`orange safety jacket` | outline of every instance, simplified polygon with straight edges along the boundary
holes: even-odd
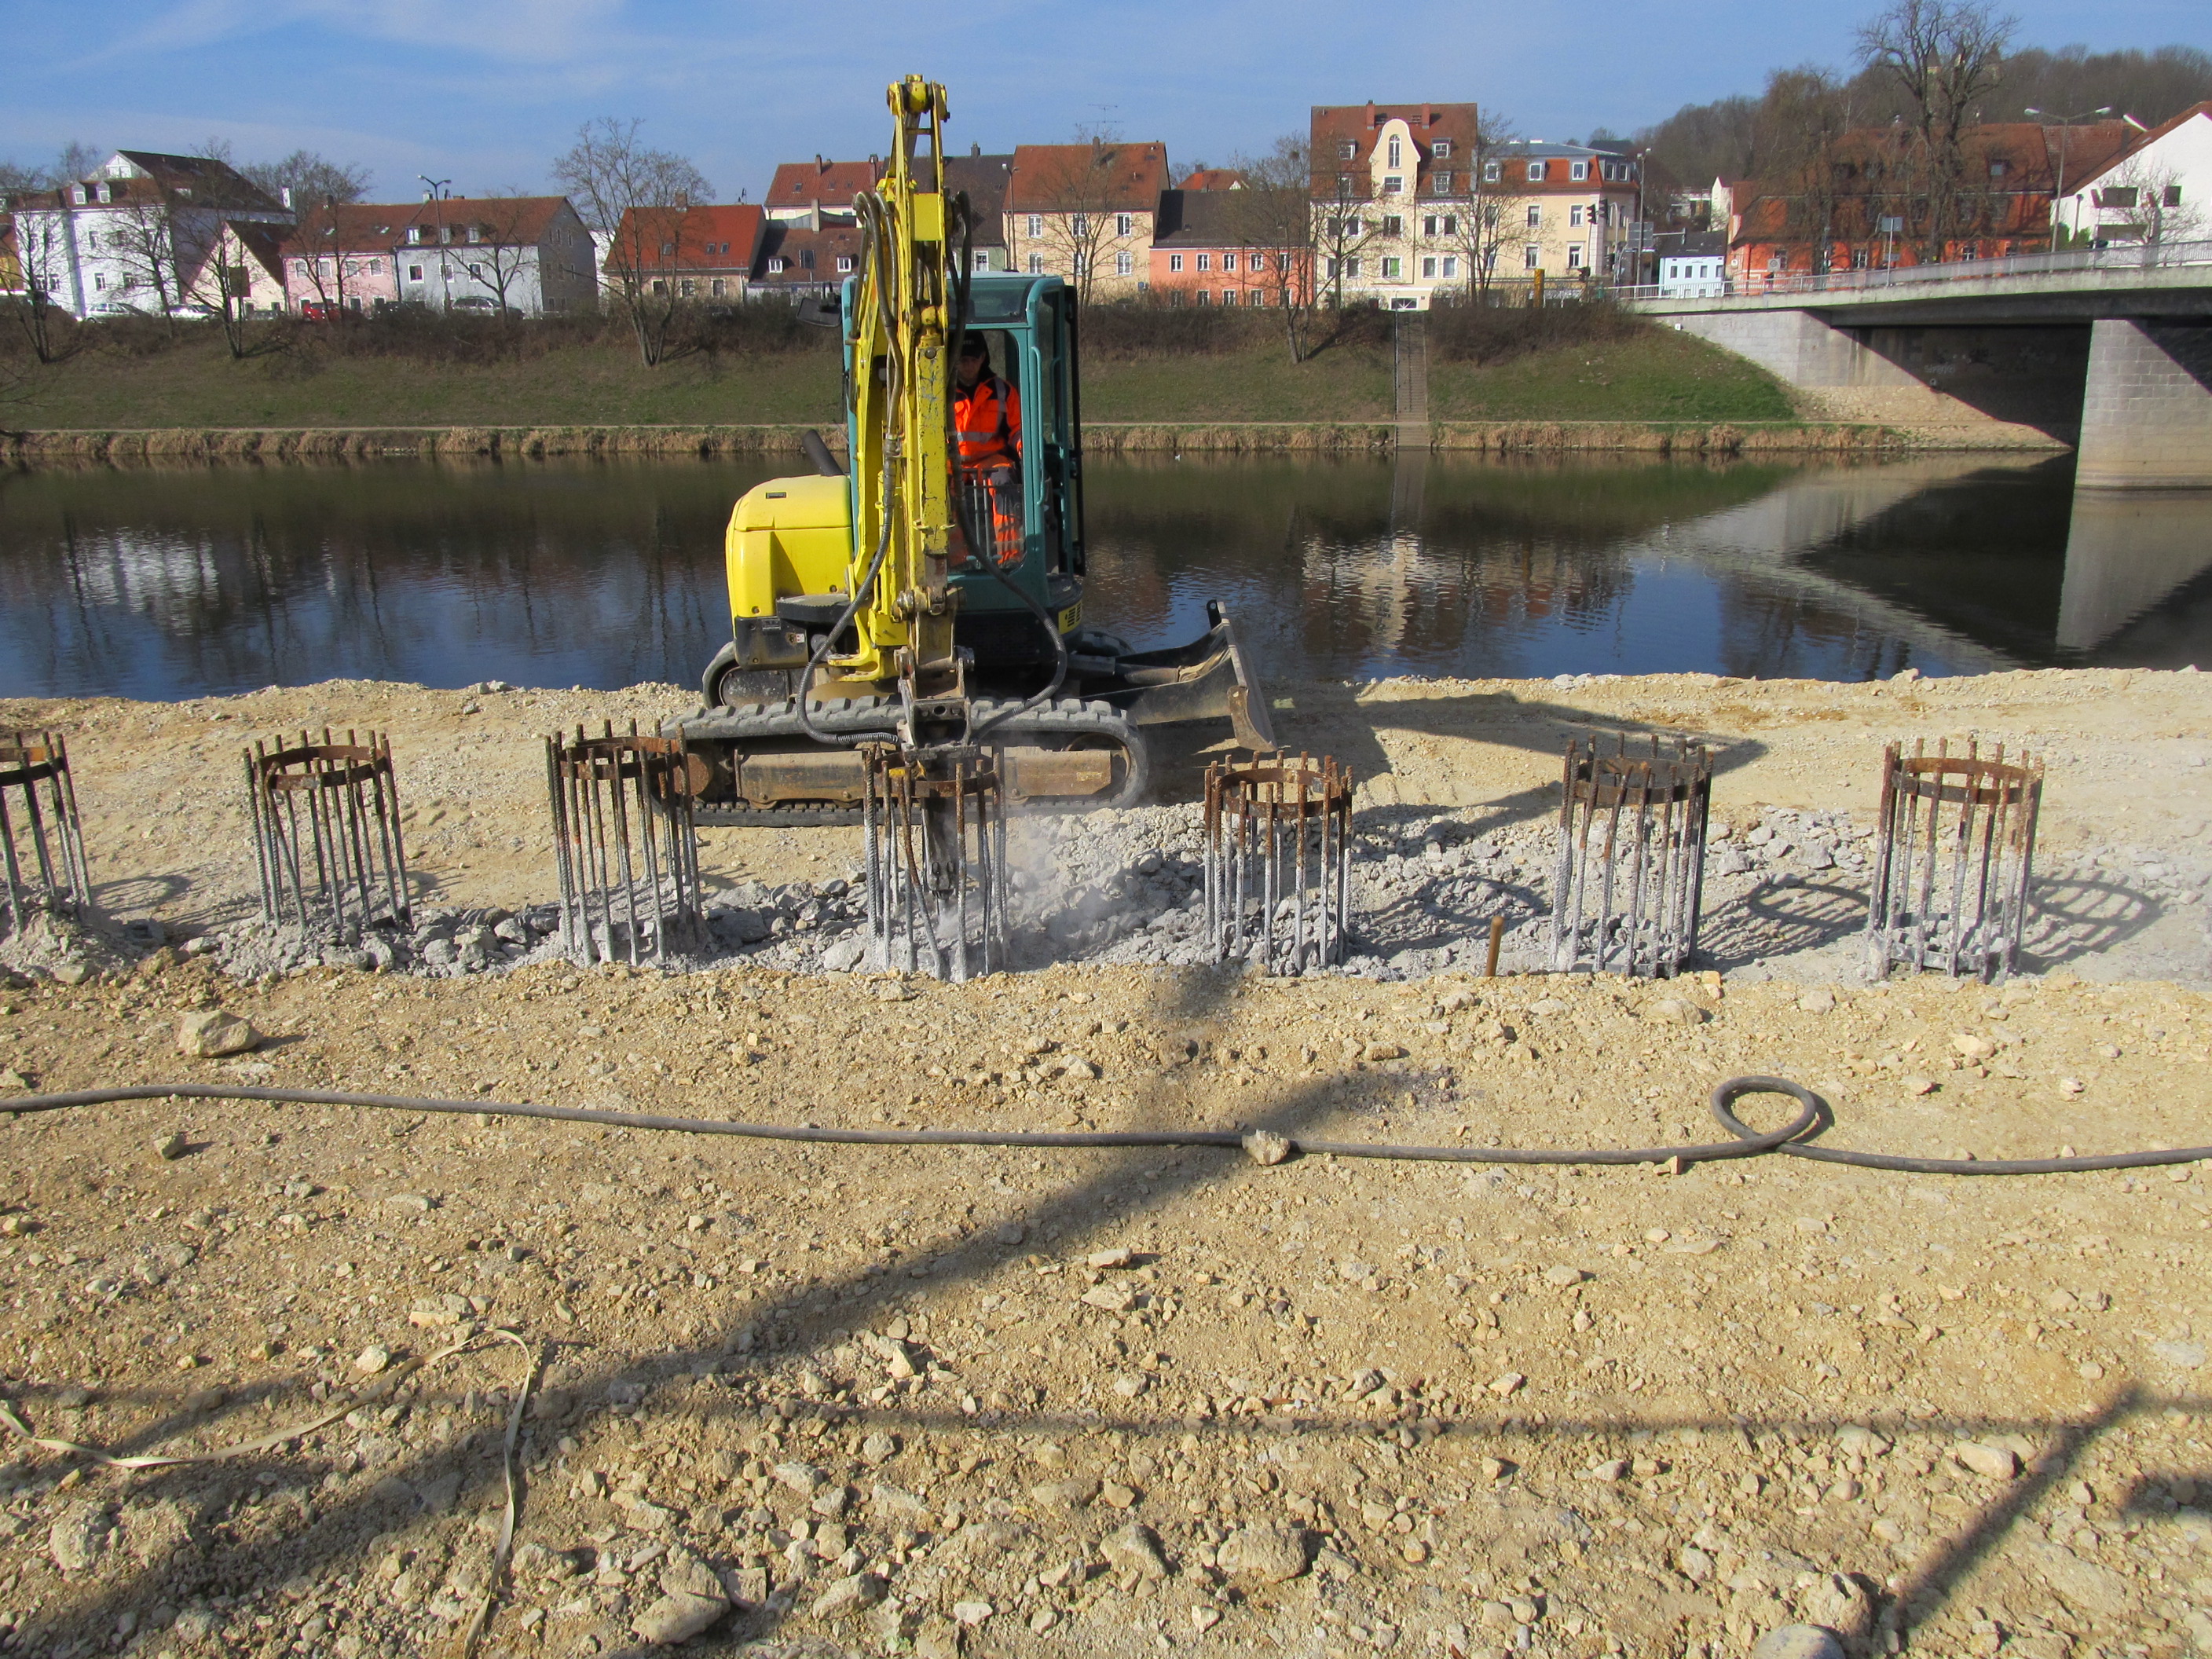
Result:
[[[963,470],[976,473],[994,467],[1018,465],[1021,412],[1018,393],[1003,377],[993,374],[980,376],[973,388],[954,390],[954,420]]]

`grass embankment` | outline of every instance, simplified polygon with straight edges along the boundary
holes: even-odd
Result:
[[[37,431],[397,432],[410,428],[646,428],[836,425],[841,415],[835,334],[750,317],[705,330],[660,365],[645,367],[627,330],[596,319],[514,325],[418,318],[272,329],[252,356],[234,360],[212,325],[168,331],[137,321],[88,329],[75,356],[52,366],[30,364],[12,337],[0,349],[27,377],[0,413],[0,426]],[[1431,413],[1438,421],[1752,422],[1791,420],[1788,393],[1762,371],[1698,341],[1601,307],[1437,313],[1431,321]],[[1085,316],[1083,390],[1085,419],[1103,426],[1194,423],[1314,423],[1343,428],[1352,443],[1394,416],[1390,319],[1373,313],[1346,315],[1304,362],[1291,362],[1277,317],[1267,313],[1097,307]],[[270,452],[312,451],[317,445],[270,445]]]

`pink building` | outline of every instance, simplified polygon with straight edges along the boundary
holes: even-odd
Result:
[[[362,312],[394,303],[400,298],[398,261],[406,226],[420,210],[420,204],[305,206],[280,247],[288,309],[298,313],[312,307]]]

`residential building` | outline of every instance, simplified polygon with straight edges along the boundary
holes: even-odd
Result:
[[[884,166],[880,157],[871,155],[866,161],[831,162],[817,154],[811,162],[784,163],[777,167],[763,205],[769,220],[818,231],[830,224],[852,224],[854,221],[854,202],[860,194],[875,189]]]
[[[226,222],[210,264],[224,273],[229,295],[244,315],[277,316],[288,310],[283,245],[287,234],[279,227],[248,222]],[[210,282],[202,284],[198,295],[202,305],[221,306],[222,293]]]
[[[1267,239],[1232,189],[1200,191],[1181,189],[1164,191],[1159,199],[1150,254],[1149,281],[1152,292],[1173,304],[1271,307],[1284,303],[1286,292],[1295,304],[1309,298],[1312,269],[1311,248],[1258,246]]]
[[[1013,154],[984,155],[978,145],[966,157],[949,156],[945,163],[947,194],[966,193],[969,203],[970,228],[968,240],[972,269],[976,271],[1005,271],[1010,269],[1006,240],[1005,203],[1014,161]]]
[[[829,224],[817,230],[798,222],[769,221],[764,227],[750,274],[748,293],[755,297],[781,297],[791,301],[836,295],[845,279],[858,273],[864,252],[864,234],[854,225]]]
[[[1389,309],[1426,309],[1437,292],[1465,288],[1470,273],[1470,219],[1480,131],[1476,105],[1465,102],[1311,106],[1310,144],[1318,281],[1342,301],[1370,301]]]
[[[1609,148],[1516,139],[1492,145],[1480,165],[1480,255],[1493,280],[1505,283],[1530,280],[1540,270],[1547,283],[1634,283],[1639,275],[1638,249],[1642,187],[1641,161],[1632,155]]]
[[[2093,164],[2073,143],[2079,131],[2053,131],[2047,146],[2057,153],[2062,174],[2057,214],[2062,244],[2083,246],[2212,239],[2212,101],[2185,110],[2100,165]]]
[[[2117,119],[2063,129],[2028,122],[1991,124],[1969,128],[1962,134],[1960,179],[1941,199],[1931,191],[1923,151],[1911,135],[1897,126],[1847,131],[1793,178],[1741,181],[1733,188],[1729,220],[1730,276],[1741,287],[1754,287],[1775,276],[1922,264],[1927,260],[1969,261],[2048,249],[2063,144],[2069,178],[2097,179],[2134,147],[2137,130]]]
[[[1657,240],[1657,292],[1661,298],[1698,298],[1723,296],[1727,291],[1727,239],[1724,231],[1662,232]]]
[[[21,198],[14,207],[16,256],[24,277],[79,318],[137,313],[196,315],[220,300],[219,290],[203,291],[222,278],[213,257],[228,226],[285,228],[292,212],[219,160],[143,151],[117,151],[90,176]]]
[[[16,251],[14,216],[9,210],[7,198],[0,196],[0,295],[15,295],[22,292],[21,264]]]
[[[739,204],[711,205],[692,204],[668,213],[661,240],[643,275],[650,294],[706,303],[734,302],[746,296],[763,238],[770,228],[763,210],[757,204]]]
[[[1246,185],[1245,173],[1238,168],[1195,167],[1186,175],[1178,188],[1185,191],[1206,192],[1242,189]]]
[[[592,236],[568,200],[561,197],[453,198],[410,204],[394,246],[399,301],[443,310],[495,312],[503,309],[527,316],[587,312],[596,307],[599,288]]]
[[[397,303],[402,296],[400,247],[419,203],[306,206],[279,246],[283,306],[293,313],[377,310]]]
[[[1005,243],[1011,269],[1033,274],[1055,274],[1072,282],[1085,301],[1127,298],[1144,291],[1149,281],[1149,256],[1161,193],[1168,188],[1168,161],[1164,143],[1093,141],[1088,143],[1017,147],[1006,198]]]

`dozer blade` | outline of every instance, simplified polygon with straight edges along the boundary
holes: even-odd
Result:
[[[1117,683],[1091,682],[1090,695],[1105,697],[1137,726],[1166,725],[1228,718],[1238,744],[1257,751],[1277,748],[1264,691],[1249,666],[1230,617],[1218,602],[1208,601],[1209,631],[1188,645],[1154,652],[1127,653],[1115,659]]]

